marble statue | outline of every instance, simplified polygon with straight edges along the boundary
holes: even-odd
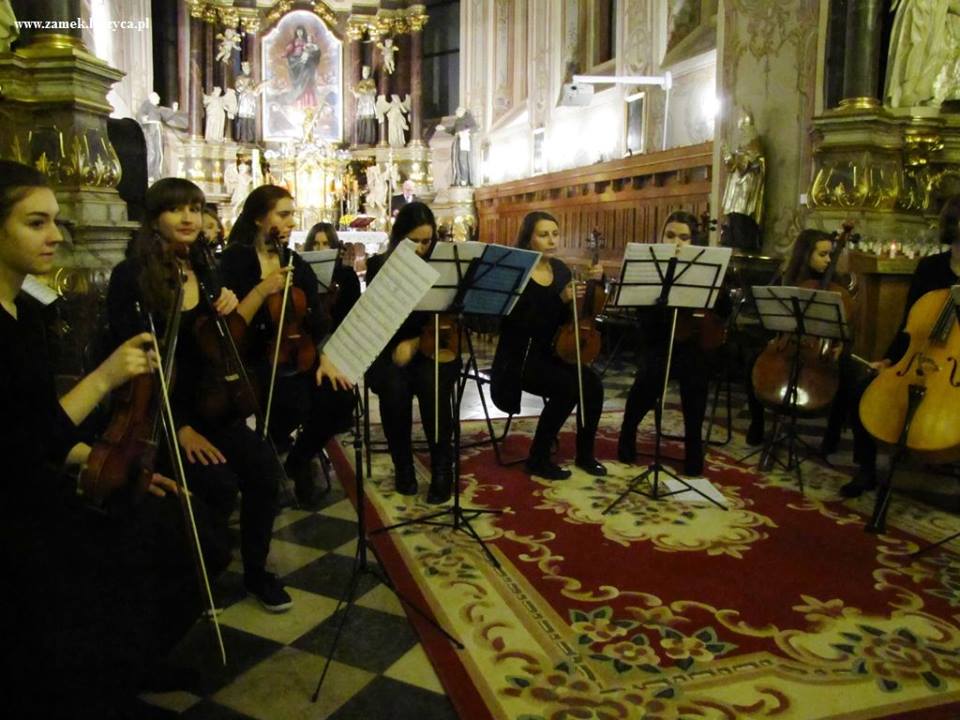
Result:
[[[230,195],[231,217],[235,218],[239,216],[245,199],[253,189],[253,180],[249,165],[245,162],[241,162],[238,167],[232,163],[227,164],[224,174],[224,183]]]
[[[402,102],[398,94],[391,94],[391,100],[387,101],[384,95],[378,96],[376,106],[377,118],[382,121],[385,117],[388,125],[388,142],[391,147],[404,147],[406,143],[405,133],[409,128],[405,115],[409,113],[411,103],[409,93]]]
[[[378,43],[377,46],[381,52],[384,71],[389,75],[395,73],[395,56],[398,49],[394,44],[393,39],[388,37],[384,39],[382,43]]]
[[[960,0],[894,0],[892,8],[895,14],[890,40],[884,96],[885,104],[891,107],[909,107],[921,105],[940,105],[944,100],[960,98],[957,81],[960,74]]]
[[[235,84],[235,90],[237,98],[237,109],[235,123],[235,138],[238,142],[251,143],[256,142],[256,119],[258,108],[259,98],[266,84],[265,82],[259,84],[255,83],[250,71],[250,65],[249,61],[242,61],[241,66],[241,73],[237,78]]]
[[[451,150],[452,186],[472,186],[471,162],[472,158],[472,143],[471,132],[476,129],[477,125],[471,113],[459,105],[452,119],[447,120],[437,126],[437,131],[446,131],[454,137]]]
[[[759,250],[761,246],[760,227],[762,221],[765,175],[765,160],[760,139],[750,113],[745,110],[740,113],[738,121],[739,145],[732,152],[725,144],[721,148],[721,157],[728,174],[721,204],[726,220],[723,228],[725,245],[746,250]]]
[[[227,27],[223,33],[216,34],[216,38],[219,42],[218,54],[216,56],[216,61],[227,64],[231,61],[232,53],[240,51],[241,36],[235,29]]]
[[[6,52],[10,51],[11,45],[19,36],[19,29],[16,23],[16,18],[13,11],[10,0],[0,0],[0,52]]]
[[[189,122],[186,114],[179,112],[179,104],[175,101],[171,109],[160,105],[160,96],[155,92],[151,92],[141,104],[136,115],[137,120],[143,129],[147,152],[147,172],[150,183],[163,176],[163,140],[162,125],[173,129],[186,130]]]
[[[376,87],[374,82],[370,77],[371,67],[364,65],[362,69],[362,78],[351,91],[357,101],[355,143],[359,145],[374,145],[377,140],[376,134],[377,124],[376,95]]]
[[[367,190],[366,195],[366,210],[367,214],[378,216],[383,216],[386,212],[386,207],[387,197],[389,190],[389,182],[386,174],[380,166],[376,165],[372,165],[366,169]]]
[[[223,95],[220,87],[214,87],[210,95],[203,94],[203,101],[206,115],[204,136],[207,141],[220,142],[224,140],[226,116],[231,119],[235,116],[237,109],[236,92],[232,89],[228,89],[227,93]]]

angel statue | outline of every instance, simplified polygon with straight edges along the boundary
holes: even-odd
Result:
[[[223,33],[217,33],[216,38],[219,42],[219,49],[215,59],[219,62],[226,64],[230,62],[232,54],[240,51],[241,36],[237,31],[232,28],[226,28]]]
[[[398,49],[394,44],[393,39],[388,37],[384,39],[382,43],[378,43],[377,46],[381,51],[383,68],[388,75],[394,73],[395,69],[395,55]]]
[[[892,6],[895,16],[891,33],[884,96],[885,104],[891,107],[909,107],[927,104],[938,106],[945,100],[958,98],[955,79],[960,61],[960,0],[895,0]]]
[[[385,117],[388,125],[388,142],[391,147],[404,147],[406,143],[405,133],[409,128],[405,115],[410,112],[411,100],[408,93],[402,102],[398,94],[391,94],[391,100],[387,101],[384,95],[378,96],[376,108],[378,120],[382,122]]]

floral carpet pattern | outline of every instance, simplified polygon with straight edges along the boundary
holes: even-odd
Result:
[[[502,566],[497,570],[469,533],[419,524],[392,531],[385,566],[399,584],[414,587],[428,610],[467,647],[459,652],[433,632],[424,633],[424,644],[461,717],[513,720],[719,719],[764,718],[960,718],[960,557],[944,549],[915,558],[910,555],[923,545],[960,529],[958,519],[899,496],[891,507],[887,534],[871,535],[862,530],[873,496],[840,503],[836,489],[849,478],[839,471],[811,462],[804,464],[805,495],[790,472],[761,472],[735,460],[749,452],[739,435],[729,445],[709,454],[705,474],[725,496],[727,509],[631,494],[609,514],[602,512],[643,468],[605,460],[611,474],[598,480],[577,470],[567,481],[553,482],[527,477],[521,466],[499,467],[489,444],[462,451],[463,506],[504,511],[478,516],[471,524]],[[421,494],[411,498],[394,493],[389,457],[380,453],[365,486],[375,525],[408,520],[436,510],[424,502],[429,461],[420,462]],[[503,451],[507,457],[523,457],[536,419],[516,419]],[[605,413],[598,438],[597,457],[614,458],[620,415]],[[352,452],[347,446],[333,456],[342,477],[351,477]],[[483,423],[463,423],[463,443],[485,436]],[[573,432],[562,433],[558,459],[573,456]],[[667,432],[678,431],[679,415],[667,413]],[[682,445],[667,443],[666,453],[682,454]]]

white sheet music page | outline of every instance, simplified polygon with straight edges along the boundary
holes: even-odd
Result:
[[[649,306],[655,304],[661,293],[661,276],[657,269],[660,264],[669,260],[675,254],[675,246],[671,244],[626,243],[624,257],[613,305],[626,307]]]
[[[419,257],[409,245],[401,243],[394,251],[324,347],[324,352],[337,369],[353,383],[357,383],[437,279],[438,273]]]
[[[797,298],[803,317],[805,334],[821,338],[846,339],[850,336],[841,294],[837,292],[789,286],[754,286],[752,289],[761,323],[765,330],[779,332],[796,332],[797,324],[794,312],[793,299]]]
[[[332,282],[333,275],[336,262],[339,252],[337,249],[326,249],[314,251],[304,251],[300,253],[300,257],[309,264],[317,279],[320,287],[319,290],[321,294],[326,293],[329,289]]]
[[[438,278],[415,309],[420,311],[439,312],[447,310],[456,298],[459,287],[459,278],[465,276],[472,260],[481,256],[487,244],[475,241],[463,242],[437,242],[427,263],[439,273]],[[459,275],[457,267],[459,263]]]
[[[667,302],[670,307],[699,308],[712,308],[716,301],[732,252],[732,248],[688,245],[679,248],[674,283]]]

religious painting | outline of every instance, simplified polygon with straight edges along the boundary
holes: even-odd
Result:
[[[262,59],[263,77],[266,83],[265,98],[262,109],[264,138],[269,141],[286,141],[339,142],[342,138],[342,44],[319,17],[310,11],[297,10],[286,14],[262,40]]]
[[[665,67],[716,48],[716,19],[719,0],[670,0],[667,15],[667,43],[665,55],[661,64]]]
[[[625,156],[644,153],[644,121],[645,93],[639,92],[625,97]]]

